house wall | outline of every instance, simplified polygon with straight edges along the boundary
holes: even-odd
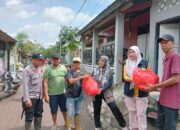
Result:
[[[149,47],[149,52],[151,52],[150,59],[149,63],[150,63],[151,68],[153,68],[153,70],[157,72],[158,60],[158,45],[157,40],[159,36],[159,33],[157,28],[158,26],[157,24],[162,21],[173,18],[180,16],[180,0],[176,0],[178,1],[178,3],[171,7],[170,5],[172,1],[168,0],[167,2],[167,6],[166,6],[165,10],[160,10],[158,1],[157,0],[153,0],[152,5],[150,11],[150,39],[149,44],[150,42],[148,49]]]
[[[124,28],[125,29],[124,32],[124,47],[128,49],[129,47],[133,45],[137,45],[138,31],[138,27],[145,26],[143,25],[148,25],[150,22],[150,12],[146,12],[136,17],[125,21]]]

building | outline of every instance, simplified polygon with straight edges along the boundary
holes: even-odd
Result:
[[[12,71],[16,70],[15,69],[15,55],[12,50],[15,45],[16,41],[15,39],[10,36],[6,33],[1,30],[0,31],[0,59],[3,63],[6,69]]]
[[[111,66],[115,73],[114,78],[115,78],[114,83],[116,84],[122,81],[122,65],[117,62],[125,60],[128,48],[133,45],[138,45],[145,58],[149,61],[151,68],[161,76],[162,74],[162,60],[163,54],[157,42],[158,37],[166,33],[170,33],[176,37],[176,51],[180,52],[180,0],[116,0],[103,11],[82,29],[78,32],[81,36],[81,40],[82,48],[81,55],[83,63],[83,68],[88,71],[89,70],[96,66],[97,60],[101,55],[106,54],[110,59]]]

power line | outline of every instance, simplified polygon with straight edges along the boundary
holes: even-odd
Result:
[[[72,23],[76,18],[85,4],[87,1],[88,0],[84,0],[83,4],[82,5],[79,9],[75,16],[73,18],[69,23],[70,26]]]
[[[103,0],[99,0],[99,2],[94,6],[95,7],[91,9],[89,13],[88,13],[86,17],[84,17],[82,22],[78,25],[78,28],[82,25],[88,20],[86,19],[87,17],[92,15],[94,10],[96,9]]]

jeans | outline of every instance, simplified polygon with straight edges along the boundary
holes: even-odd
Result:
[[[58,110],[58,105],[61,111],[62,112],[66,112],[67,111],[66,106],[66,95],[65,94],[61,94],[59,95],[49,95],[50,99],[50,103],[49,103],[51,110],[51,114],[56,114]]]
[[[158,104],[158,110],[157,125],[157,130],[176,130],[177,123],[178,119],[178,109],[175,109],[163,106],[159,103]]]
[[[75,116],[73,115],[80,115],[82,107],[83,100],[83,96],[82,96],[75,98],[71,98],[67,97],[66,103],[67,111],[67,118],[71,118]]]
[[[147,130],[147,125],[146,112],[148,105],[148,101],[147,97],[130,97],[126,96],[125,99],[125,103],[129,113],[129,123],[130,129],[146,130]]]
[[[96,128],[101,128],[100,116],[102,101],[103,98],[105,101],[104,95],[102,92],[100,95],[96,95],[95,97],[95,101],[93,101],[94,113],[94,119]],[[124,119],[122,114],[116,104],[115,101],[113,101],[107,104],[109,107],[114,116],[118,122],[119,124],[122,128],[126,126],[126,123]]]

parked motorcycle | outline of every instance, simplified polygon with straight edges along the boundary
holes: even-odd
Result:
[[[149,99],[148,97],[149,102],[147,110],[147,116],[149,119],[153,119],[148,121],[155,121],[156,123],[157,117],[157,113],[158,115],[157,110],[157,104],[159,100],[160,94],[160,92],[158,91],[153,91],[155,92],[150,92],[149,95]],[[180,110],[178,116],[178,121],[180,121]]]
[[[157,117],[157,104],[159,99],[160,93],[159,91],[153,91],[155,92],[150,92],[149,95],[148,100],[149,102],[147,110],[147,117],[150,118],[155,119],[156,121]]]
[[[15,93],[20,86],[22,81],[20,77],[17,72],[6,72],[4,78],[5,79],[4,84],[5,82],[4,91],[6,93]]]

